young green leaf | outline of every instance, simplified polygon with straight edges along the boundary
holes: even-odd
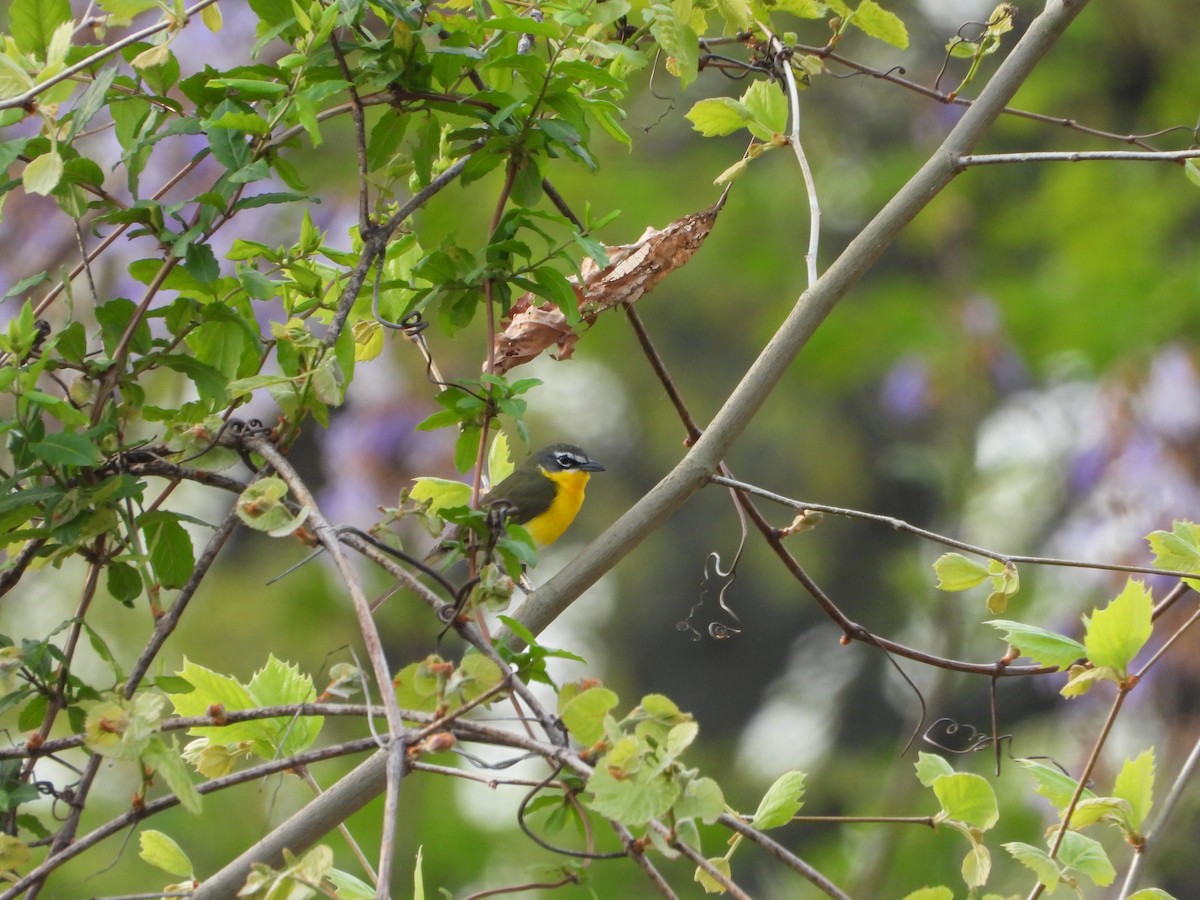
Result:
[[[702,777],[689,779],[685,784],[681,795],[673,810],[676,820],[691,819],[698,819],[711,825],[725,811],[725,801],[719,785],[713,778]]]
[[[726,888],[715,878],[704,869],[697,867],[694,874],[694,880],[702,886],[706,893],[715,893],[722,894],[726,892]],[[728,879],[731,877],[731,863],[727,857],[717,857],[706,860],[710,865]]]
[[[964,859],[961,868],[962,877],[969,888],[975,889],[985,884],[990,874],[991,864],[990,850],[982,843],[972,842],[971,847]]]
[[[1189,521],[1177,521],[1173,523],[1171,532],[1155,531],[1146,537],[1154,556],[1154,566],[1168,570],[1200,573],[1200,525]],[[1200,579],[1187,579],[1187,583],[1194,589],[1200,589]]]
[[[1014,858],[1033,871],[1038,879],[1039,883],[1044,885],[1052,894],[1057,888],[1061,875],[1058,863],[1044,850],[1021,842],[1010,842],[1002,845]]]
[[[1030,658],[1040,665],[1048,665],[1063,670],[1087,655],[1084,645],[1070,638],[1030,625],[1008,620],[993,620],[985,623],[1002,631],[1008,643],[1018,648],[1023,656]]]
[[[1149,748],[1133,759],[1125,761],[1114,782],[1113,795],[1128,802],[1130,807],[1130,824],[1133,829],[1140,829],[1151,809],[1155,775],[1155,752],[1153,748]]]
[[[961,554],[950,552],[942,555],[933,565],[938,581],[936,587],[941,590],[951,592],[963,591],[975,587],[987,579],[989,575],[987,567]]]
[[[902,50],[907,49],[909,42],[907,30],[902,20],[892,12],[885,10],[872,0],[862,0],[854,11],[849,21],[865,33]]]
[[[903,900],[954,900],[954,893],[948,886],[929,886],[918,889],[904,896]]]
[[[692,123],[695,130],[707,137],[728,135],[746,126],[754,119],[754,115],[743,103],[733,99],[724,97],[701,100],[695,103],[685,116]]]
[[[753,135],[763,141],[770,141],[775,135],[784,133],[787,127],[788,109],[788,102],[780,86],[763,81],[754,81],[740,99],[742,105],[749,113],[752,119],[748,124],[749,129]]]
[[[1085,645],[1089,659],[1096,667],[1110,667],[1123,677],[1129,664],[1145,644],[1151,634],[1153,601],[1149,590],[1139,580],[1129,579],[1124,590],[1103,609],[1095,611],[1086,622]]]
[[[983,777],[970,773],[956,773],[952,775],[943,775],[933,780],[932,788],[942,808],[942,813],[945,817],[980,830],[987,830],[993,827],[1000,817],[995,794],[990,784]]]
[[[954,771],[950,764],[942,757],[934,754],[919,752],[917,762],[915,766],[917,776],[920,783],[926,787],[930,787],[936,778],[947,775],[953,775]]]
[[[600,740],[604,735],[604,718],[619,702],[618,694],[606,688],[597,686],[578,692],[566,702],[560,706],[559,715],[570,733],[583,745],[589,746]]]
[[[805,773],[797,770],[791,770],[778,777],[762,798],[752,818],[753,826],[760,831],[782,826],[790,821],[798,812],[801,807],[804,790]]]
[[[1102,845],[1093,839],[1077,832],[1069,831],[1064,836],[1058,855],[1058,859],[1065,869],[1078,872],[1086,876],[1099,886],[1105,886],[1112,883],[1117,874]]]

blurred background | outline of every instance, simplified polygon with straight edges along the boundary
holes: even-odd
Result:
[[[1175,164],[1097,162],[995,166],[967,171],[928,208],[823,325],[727,460],[736,476],[792,498],[885,514],[995,551],[1147,565],[1146,533],[1198,515],[1200,192]],[[878,649],[839,645],[839,632],[752,532],[725,598],[742,630],[723,642],[678,629],[694,606],[701,631],[715,617],[717,583],[704,583],[709,553],[728,565],[740,543],[740,523],[727,492],[712,487],[697,496],[547,630],[541,641],[587,657],[552,670],[561,681],[597,676],[621,695],[623,712],[648,692],[664,693],[697,718],[702,734],[688,761],[720,780],[731,806],[751,813],[763,789],[789,767],[808,772],[805,815],[928,815],[936,811],[912,773],[917,749],[938,750],[910,737],[941,717],[989,730],[989,682],[896,660],[921,691],[929,712]],[[773,152],[749,166],[700,253],[637,306],[696,421],[707,423],[803,290],[808,211],[794,157]],[[541,583],[663,476],[683,454],[684,431],[622,315],[607,313],[584,335],[570,361],[539,360],[515,373],[544,380],[528,395],[533,446],[564,439],[582,445],[604,465],[571,532],[543,554],[533,581]],[[1197,121],[1196,18],[1190,1],[1091,3],[1013,103],[1117,135],[1159,132],[1158,148],[1191,147]],[[273,652],[325,683],[330,665],[362,656],[350,605],[322,561],[267,587],[267,582],[308,550],[240,530],[166,652],[166,669],[190,660],[247,679]],[[802,94],[802,134],[823,210],[822,269],[939,144],[962,111],[834,65]],[[360,365],[347,402],[324,432],[313,424],[294,457],[332,520],[369,526],[417,475],[453,476],[451,433],[413,430],[436,406],[417,349],[397,337],[378,360]],[[940,656],[994,662],[1006,649],[986,620],[984,587],[961,595],[937,592],[930,563],[945,549],[876,524],[827,516],[819,528],[790,538],[789,548],[849,617],[876,633]],[[682,116],[698,98],[742,93],[746,85],[707,71],[685,95],[661,73],[628,98],[632,152],[601,135],[599,174],[563,165],[549,176],[573,208],[622,213],[600,236],[615,245],[710,205],[720,193],[711,180],[743,154],[743,138],[701,139]],[[470,891],[529,880],[530,863],[559,864],[515,828],[519,789],[489,790],[474,782],[415,775],[405,783],[397,896],[404,896],[419,845],[427,890]],[[925,884],[961,885],[962,838],[910,826],[792,824],[779,839],[856,897],[898,897]],[[1187,635],[1126,706],[1096,778],[1106,787],[1123,759],[1156,745],[1162,791],[1196,738],[1197,642]],[[1002,680],[996,688],[1006,755],[1047,757],[1078,773],[1110,701],[1106,690],[1067,703],[1060,676]],[[206,875],[306,799],[291,778],[208,799],[203,833],[179,810],[159,819]],[[839,48],[848,57],[932,87],[959,26],[987,19],[992,2],[888,2],[907,24],[912,45],[905,53],[859,37]],[[1079,618],[1117,594],[1125,578],[1087,570],[1027,567],[1007,616],[1079,636]],[[1019,767],[1007,759],[997,779],[987,752],[952,757],[955,767],[989,776],[1010,813],[991,835],[995,890],[1026,891],[1032,879],[998,848],[1004,840],[1036,841],[1052,814]],[[291,153],[320,202],[309,213],[339,248],[356,215],[354,154],[346,121],[328,124],[324,146]],[[3,281],[73,261],[74,235],[43,231],[36,198],[10,196],[1,225]],[[394,595],[378,616],[394,669],[436,651],[455,658],[462,650],[411,596]],[[0,611],[0,632],[20,637],[68,617],[80,568],[31,579]],[[1122,149],[1125,145],[1052,124],[1005,116],[978,150]],[[484,236],[495,190],[450,187],[422,213],[421,225],[441,234]],[[215,37],[189,27],[178,52],[185,71],[242,58],[254,35],[236,4],[223,4],[226,31]],[[734,878],[759,898],[810,896],[811,888],[749,846],[734,857]],[[156,872],[113,842],[111,871],[75,870],[81,896],[155,882]],[[1146,880],[1186,898],[1200,875],[1196,854],[1156,848]],[[300,222],[255,209],[221,232],[216,254],[236,237],[291,244]],[[146,611],[112,604],[100,620],[113,646],[135,654],[153,626]],[[451,343],[430,329],[433,353],[447,376],[476,374],[484,351],[482,331]],[[648,887],[633,865],[605,862],[587,870],[597,897],[636,896]],[[216,522],[229,499],[194,490],[178,501]],[[1185,794],[1174,832],[1190,846],[1200,800]],[[351,823],[371,849],[380,809],[373,805]],[[821,45],[824,27],[796,20],[801,44]],[[359,725],[328,720],[324,740],[355,735]],[[116,264],[104,274],[110,296],[130,290]],[[689,885],[690,865],[664,863],[672,883]],[[1042,4],[1018,2],[1018,36]],[[795,513],[759,504],[779,527]],[[1177,625],[1195,608],[1194,593],[1170,617]],[[725,835],[712,831],[705,850],[721,854]],[[327,785],[344,770],[332,765],[314,772]],[[962,62],[951,62],[942,87],[962,77]],[[1108,843],[1119,870],[1129,851]],[[137,783],[110,799],[120,809]],[[1159,600],[1171,581],[1150,579]]]

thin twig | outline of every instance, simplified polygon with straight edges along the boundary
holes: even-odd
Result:
[[[164,15],[164,19],[158,23],[130,34],[75,64],[68,67],[32,87],[23,93],[0,101],[0,110],[26,107],[42,93],[55,85],[76,75],[94,66],[124,49],[168,28],[178,27],[178,20],[171,16]],[[184,11],[185,20],[218,0],[202,0]]]
[[[1006,564],[1014,563],[1123,572],[1138,574],[1163,575],[1184,578],[1195,578],[1197,573],[1163,569],[1151,566],[1138,566],[1079,560],[1002,553],[917,527],[897,518],[858,510],[796,500],[753,485],[720,475],[714,475],[711,479],[714,484],[737,489],[801,511],[814,511],[880,523],[900,532],[908,533],[946,546],[965,551]]]
[[[828,896],[840,900],[850,900],[849,896],[842,891],[817,870],[759,830],[747,824],[734,815],[724,814],[717,820],[722,824],[764,848],[779,860],[801,875]]]

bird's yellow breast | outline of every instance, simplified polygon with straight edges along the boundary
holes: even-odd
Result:
[[[548,510],[525,522],[524,526],[538,545],[546,545],[558,539],[575,518],[584,500],[586,484],[589,480],[589,472],[577,470],[551,472],[539,466],[542,475],[555,483],[556,495]]]

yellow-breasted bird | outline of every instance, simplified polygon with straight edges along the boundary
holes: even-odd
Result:
[[[516,467],[510,475],[492,488],[480,504],[484,509],[501,516],[503,522],[512,522],[523,525],[537,545],[544,546],[558,539],[575,518],[582,504],[591,472],[604,470],[603,466],[589,457],[580,447],[571,444],[557,443],[538,450]],[[454,543],[443,540],[425,558],[426,563],[434,562],[444,556]]]
[[[578,446],[562,443],[555,443],[537,451],[516,467],[512,473],[493,488],[483,501],[484,507],[506,511],[508,521],[523,525],[538,545],[546,545],[558,539],[575,518],[582,504],[591,472],[604,471],[604,467],[592,459]]]

